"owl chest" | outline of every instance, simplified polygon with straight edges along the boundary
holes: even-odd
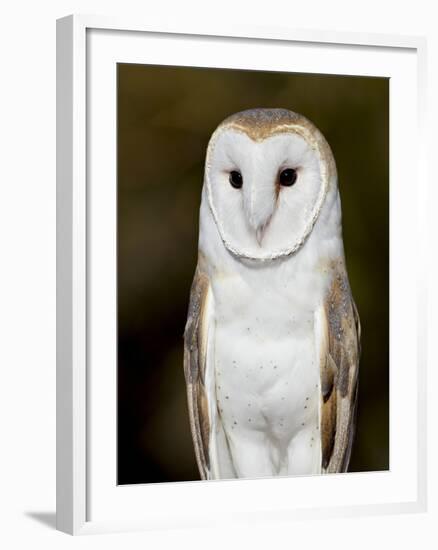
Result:
[[[223,421],[231,429],[245,427],[251,429],[272,429],[278,437],[284,435],[289,437],[307,422],[316,422],[317,410],[317,391],[319,376],[315,358],[314,319],[314,297],[309,294],[305,283],[301,286],[295,281],[291,284],[270,285],[262,281],[250,284],[231,278],[216,286],[215,299],[216,324],[214,353],[215,359],[216,394]]]

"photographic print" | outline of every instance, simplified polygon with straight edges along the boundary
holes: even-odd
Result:
[[[119,64],[117,99],[118,387],[118,484],[304,475],[385,470],[389,469],[389,79],[382,78],[183,67]]]

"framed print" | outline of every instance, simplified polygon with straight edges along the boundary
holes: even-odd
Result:
[[[57,317],[57,528],[73,534],[129,529],[211,525],[230,521],[267,520],[424,510],[426,505],[425,424],[425,296],[422,240],[425,185],[422,142],[424,41],[418,38],[259,29],[160,29],[103,18],[72,16],[58,21],[57,42]]]

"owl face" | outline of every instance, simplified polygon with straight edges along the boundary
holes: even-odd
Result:
[[[317,143],[307,128],[294,124],[278,124],[264,135],[232,124],[225,124],[220,126],[212,137],[207,154],[205,180],[210,206],[225,246],[236,255],[253,259],[267,259],[289,254],[300,246],[312,229],[321,208],[327,189],[327,167]],[[248,127],[254,129],[254,123]]]

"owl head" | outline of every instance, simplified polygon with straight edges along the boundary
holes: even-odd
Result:
[[[330,147],[320,131],[307,119],[301,115],[285,109],[251,109],[233,115],[224,120],[213,133],[207,149],[204,185],[209,206],[221,238],[226,248],[236,256],[254,260],[268,260],[293,254],[302,246],[312,231],[325,204],[338,201],[336,166]],[[339,220],[333,220],[340,225],[340,212]]]

